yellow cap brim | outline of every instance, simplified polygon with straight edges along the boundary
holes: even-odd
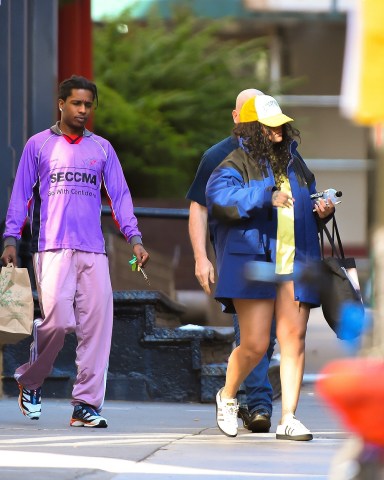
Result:
[[[277,127],[289,122],[294,121],[293,119],[283,114],[279,114],[262,120],[259,119],[258,121],[263,124],[270,127]]]

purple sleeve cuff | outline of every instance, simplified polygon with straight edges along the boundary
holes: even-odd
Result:
[[[17,243],[16,242],[16,238],[11,236],[5,238],[3,244],[4,244],[4,248],[10,246],[16,247]]]
[[[136,235],[134,236],[130,239],[130,243],[132,247],[137,244],[142,244],[142,238],[140,236]]]

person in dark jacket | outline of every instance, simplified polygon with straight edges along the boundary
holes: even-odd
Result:
[[[320,306],[317,289],[301,280],[298,273],[320,259],[320,252],[316,217],[324,218],[334,213],[334,204],[321,200],[314,203],[309,196],[316,192],[315,178],[297,151],[297,142],[293,139],[301,134],[289,124],[294,120],[283,114],[276,100],[271,95],[254,96],[245,102],[240,112],[240,121],[233,130],[239,138],[239,144],[213,172],[208,182],[206,192],[210,232],[213,236],[217,258],[218,277],[215,298],[222,303],[225,312],[238,314],[241,342],[233,351],[229,359],[225,385],[217,394],[217,425],[228,436],[237,436],[237,409],[236,393],[240,384],[258,363],[268,348],[272,321],[274,314],[276,319],[276,331],[281,353],[282,415],[275,438],[293,440],[312,440],[312,434],[295,416],[304,369],[305,335],[310,308]],[[276,281],[248,281],[244,273],[249,262],[272,262]]]

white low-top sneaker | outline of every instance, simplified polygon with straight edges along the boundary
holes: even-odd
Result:
[[[313,436],[309,430],[294,416],[293,416],[284,422],[286,423],[277,426],[276,434],[276,438],[284,440],[305,441],[313,440]]]
[[[230,437],[236,437],[238,432],[238,418],[237,416],[239,407],[237,399],[221,399],[221,394],[223,388],[218,391],[216,398],[216,414],[217,424],[220,430],[226,435]]]

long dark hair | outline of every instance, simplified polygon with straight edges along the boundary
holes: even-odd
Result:
[[[239,123],[234,126],[233,133],[242,139],[243,144],[250,156],[261,165],[264,161],[268,160],[274,174],[276,186],[279,188],[287,174],[287,167],[290,160],[290,144],[295,137],[300,140],[300,132],[288,123],[282,125],[282,134],[283,138],[282,142],[276,143],[269,140],[268,135],[270,129],[266,126],[257,121],[252,122]]]

